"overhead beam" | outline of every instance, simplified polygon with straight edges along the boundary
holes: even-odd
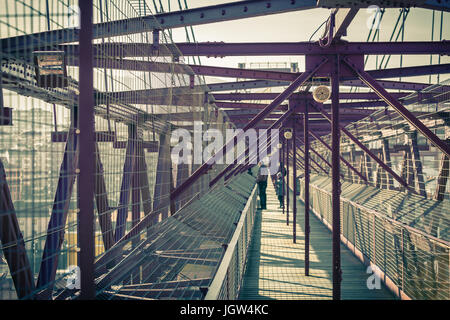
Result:
[[[244,100],[272,100],[280,93],[273,93],[266,92],[262,93],[217,93],[213,94],[216,101],[221,100],[241,101]],[[339,97],[341,99],[364,100],[379,100],[379,96],[372,92],[340,92]],[[295,99],[297,96],[301,99],[307,98],[312,100],[312,94],[308,92],[309,93],[303,94],[293,94],[290,99]],[[391,93],[397,98],[401,98],[411,94],[408,92],[405,93]]]
[[[300,74],[291,72],[275,71],[235,68],[211,66],[187,64],[171,63],[138,60],[124,59],[105,57],[96,57],[93,62],[94,68],[104,68],[133,71],[169,73],[209,76],[220,77],[227,77],[245,79],[253,79],[283,81],[293,81]],[[366,71],[374,78],[393,78],[413,76],[418,76],[434,74],[443,74],[450,73],[450,64],[404,67],[375,70]],[[68,59],[67,64],[71,66],[79,66],[79,60],[76,56],[72,59]]]
[[[210,92],[218,92],[240,90],[256,89],[274,87],[285,87],[289,85],[289,82],[285,81],[259,80],[251,80],[247,81],[240,81],[217,83],[195,86],[191,88],[188,86],[182,86],[170,88],[160,88],[140,90],[115,92],[111,93],[105,93],[105,96],[115,98],[115,95],[128,95],[132,97],[134,96],[137,102],[137,97],[144,99],[146,97],[163,97],[169,95],[175,96],[180,95],[198,93],[202,93],[206,90]],[[420,91],[430,86],[430,84],[410,82],[404,82],[385,80],[381,80],[377,82],[385,89],[397,89],[407,91]],[[341,86],[366,87],[366,86],[359,78],[354,80],[345,80],[341,82]],[[107,99],[105,97],[103,101]]]
[[[351,23],[358,12],[360,10],[357,8],[353,7],[351,8],[339,8],[335,9],[334,13],[335,15],[335,26],[333,34],[333,40],[339,40],[342,36],[346,36],[347,34],[347,29]]]
[[[248,0],[184,10],[112,21],[102,23],[94,24],[93,29],[93,39],[119,36],[147,32],[154,30],[171,29],[175,28],[248,18],[301,10],[311,9],[316,7],[316,0],[303,0],[299,1],[285,0],[270,1],[264,0]],[[50,47],[58,44],[78,41],[79,35],[79,29],[73,28],[68,28],[1,39],[2,51],[16,51],[24,49],[33,50],[40,48]]]
[[[450,11],[450,5],[449,1],[435,0],[419,0],[399,1],[379,0],[372,3],[377,5],[382,8],[401,8],[420,7],[429,9],[438,10]],[[346,8],[350,7],[353,8],[367,8],[371,2],[359,0],[348,1],[336,0],[317,0],[317,7],[329,8],[333,8],[337,7]]]
[[[161,88],[105,93],[98,102],[103,104],[107,101],[135,104],[167,104],[192,105],[191,101],[186,99],[187,95],[191,95],[204,94],[205,86],[196,86],[192,89],[187,86],[176,87],[172,88]],[[208,84],[207,90],[210,92],[217,92],[274,87],[282,87],[287,86],[290,82],[280,81],[256,80],[254,81],[247,81],[229,82],[213,84]],[[429,87],[430,84],[406,82],[390,81],[382,80],[377,82],[385,89],[399,89],[407,91],[419,91]],[[344,85],[360,87],[367,87],[360,79],[356,80],[348,80],[341,82],[341,86]],[[354,99],[344,93],[342,99]],[[239,105],[230,104],[230,108],[237,108]],[[394,93],[395,98],[399,98],[399,94]],[[167,96],[172,95],[172,103]],[[229,103],[216,101],[215,104],[225,103]],[[358,105],[353,106],[358,108]],[[214,101],[212,98],[210,102]]]
[[[123,58],[130,57],[169,56],[177,55],[182,56],[200,56],[215,57],[238,56],[284,56],[307,55],[340,54],[338,55],[357,55],[363,53],[366,55],[373,55],[388,54],[392,55],[407,54],[411,55],[432,54],[449,55],[450,49],[450,41],[446,40],[440,41],[416,41],[394,42],[345,42],[333,43],[326,47],[321,47],[317,42],[265,42],[243,43],[207,42],[193,43],[182,43],[168,44],[161,46],[159,51],[155,52],[152,47],[152,44],[142,43],[112,43],[98,44],[94,45],[94,55],[100,56],[119,57]],[[66,55],[79,55],[79,50],[78,45],[64,45],[57,48],[66,52]]]

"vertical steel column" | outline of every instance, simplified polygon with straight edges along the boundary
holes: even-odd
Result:
[[[286,174],[285,167],[286,160],[284,159],[286,158],[285,153],[285,148],[284,139],[285,138],[281,137],[282,140],[281,141],[282,146],[281,150],[282,160],[281,172],[282,176],[282,188],[283,198],[282,213],[284,216],[285,212],[285,201],[286,195],[285,197],[286,191],[286,187],[284,178]]]
[[[153,223],[157,223],[160,219],[166,219],[169,215],[171,201],[170,194],[171,186],[173,182],[172,178],[172,170],[170,150],[170,135],[169,128],[165,127],[164,131],[160,135],[160,140],[157,164],[153,200],[153,211],[158,212]]]
[[[96,165],[95,188],[95,196],[96,204],[98,215],[99,222],[102,233],[103,240],[105,251],[109,249],[114,243],[114,231],[112,226],[111,215],[108,199],[105,181],[104,179],[103,164],[102,166],[99,150],[96,142],[95,147]]]
[[[389,140],[385,138],[384,140],[383,138],[382,152],[383,150],[383,158],[386,165],[390,166],[391,164],[391,158],[390,153]],[[394,184],[392,176],[387,173],[386,171],[383,171],[386,181],[386,183],[387,189],[392,190],[394,190]]]
[[[340,168],[340,137],[339,114],[339,57],[337,54],[334,59],[334,65],[332,69],[331,79],[332,91],[331,113],[332,154],[332,238],[333,240],[332,251],[333,295],[333,300],[341,300],[341,272],[340,249]]]
[[[296,156],[297,152],[296,137],[296,125],[297,115],[293,113],[292,118],[292,138],[293,154],[292,158],[293,174],[293,243],[296,243],[296,226],[297,208],[296,203],[297,199],[296,195],[297,191],[297,180],[296,171],[297,163]]]
[[[39,274],[37,282],[37,287],[40,291],[38,295],[38,299],[49,299],[53,291],[54,284],[61,247],[64,240],[65,231],[64,228],[66,224],[68,212],[74,184],[76,179],[76,170],[79,166],[79,138],[75,128],[78,128],[78,108],[75,107],[72,111],[72,122],[68,134],[62,164],[61,162],[59,177],[52,208],[52,213],[48,223],[46,240],[42,256]]]
[[[141,186],[142,182],[140,180],[140,171],[142,170],[140,167],[139,151],[143,148],[143,141],[137,137],[140,135],[137,132],[136,137],[135,146],[136,150],[135,151],[135,155],[133,159],[134,163],[133,167],[134,169],[131,179],[131,197],[132,219],[132,227],[135,227],[141,218],[140,212],[141,210]],[[138,239],[133,239],[132,243],[134,248],[138,244]]]
[[[15,210],[6,178],[6,173],[2,162],[0,158],[0,243],[2,244],[3,254],[8,264],[10,275],[13,280],[18,299],[30,299],[32,294],[35,289],[33,273],[28,258],[22,233],[21,232]]]
[[[138,153],[139,165],[139,175],[141,194],[141,198],[144,215],[146,215],[150,213],[152,209],[152,201],[150,193],[147,168],[145,157],[145,152],[144,148],[140,148]]]
[[[305,186],[304,188],[305,192],[304,196],[305,216],[304,224],[305,234],[305,275],[308,276],[309,274],[309,254],[310,232],[309,214],[310,204],[310,198],[309,191],[310,183],[309,160],[309,151],[310,147],[309,142],[309,120],[308,105],[306,102],[305,106],[304,119],[304,153],[305,179]]]
[[[124,235],[126,231],[126,225],[128,217],[129,205],[132,179],[135,171],[135,164],[137,136],[137,124],[128,124],[128,136],[125,159],[124,163],[120,195],[119,200],[119,207],[117,211],[116,223],[115,232],[115,242],[119,241]]]
[[[286,140],[286,222],[288,226],[289,224],[289,195],[290,191],[289,186],[289,141],[288,139],[284,139]]]
[[[422,160],[421,162],[419,147],[418,148],[417,130],[412,132],[408,133],[409,140],[409,144],[411,149],[412,163],[416,178],[417,183],[414,183],[414,188],[421,196],[426,197],[425,183],[424,182],[423,173]]]
[[[79,184],[82,188],[79,191],[79,217],[80,261],[79,265],[81,270],[81,299],[95,299],[94,268],[94,195],[95,185],[94,181],[95,173],[95,131],[93,81],[93,52],[92,48],[93,18],[93,4],[92,0],[79,1],[81,16],[79,42],[80,49],[79,58],[80,62],[79,73],[79,117],[80,121],[79,126],[80,131],[79,138],[80,149],[79,156]]]

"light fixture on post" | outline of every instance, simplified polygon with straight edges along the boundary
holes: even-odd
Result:
[[[320,103],[324,103],[325,102],[329,99],[331,95],[331,91],[329,87],[324,85],[319,85],[321,86],[316,87],[313,92],[313,98],[316,102]]]
[[[281,149],[282,148],[282,144],[280,143],[278,143],[277,146],[278,149]]]
[[[45,88],[62,88],[68,86],[67,74],[66,69],[65,53],[62,51],[33,51],[37,84],[37,86]]]
[[[292,131],[291,129],[287,129],[284,133],[283,135],[286,140],[290,140],[292,137]]]

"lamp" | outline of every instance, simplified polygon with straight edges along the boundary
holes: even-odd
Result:
[[[62,51],[37,51],[33,52],[35,64],[35,68],[37,84],[39,87],[50,88],[60,88],[67,87],[68,83],[66,70],[65,53]]]
[[[283,135],[286,140],[290,140],[292,137],[292,131],[290,130],[286,130],[288,131],[285,131]]]

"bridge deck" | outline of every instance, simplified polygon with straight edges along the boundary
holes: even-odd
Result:
[[[292,213],[290,209],[290,225],[286,226],[286,217],[279,208],[279,203],[272,183],[269,179],[267,190],[267,210],[257,212],[252,243],[249,250],[248,265],[239,299],[291,299],[295,300],[316,299],[332,299],[331,247],[332,241],[330,232],[311,212],[310,219],[311,232],[310,263],[310,276],[304,276],[304,235],[303,231],[304,219],[304,207],[301,201],[297,201],[297,241],[294,245],[292,238]],[[342,299],[392,299],[396,298],[381,284],[381,289],[368,290],[366,283],[370,275],[366,273],[366,269],[343,244],[341,250],[341,257],[343,274],[342,289]]]

